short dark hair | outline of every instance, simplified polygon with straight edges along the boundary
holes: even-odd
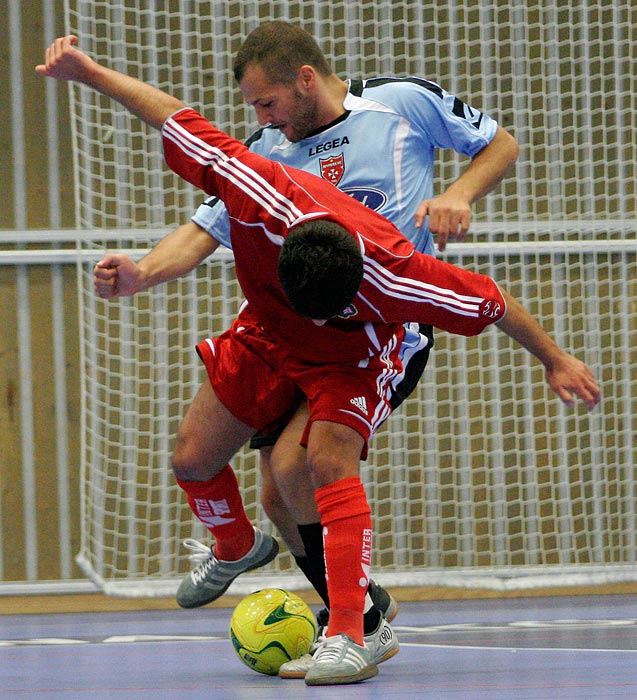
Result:
[[[262,66],[266,76],[271,82],[287,84],[294,82],[302,65],[310,65],[325,76],[331,75],[332,71],[323,53],[312,35],[299,27],[283,21],[274,21],[262,24],[250,33],[238,51],[233,63],[233,71],[236,82],[240,83],[248,66],[254,63]]]
[[[278,265],[278,274],[283,288],[294,310],[302,316],[318,320],[328,319],[341,313],[353,300],[360,287],[363,276],[363,261],[361,252],[354,237],[340,225],[325,219],[319,219],[299,225],[290,231],[281,249]]]

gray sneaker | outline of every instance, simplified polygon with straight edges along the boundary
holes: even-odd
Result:
[[[364,637],[365,644],[371,653],[374,663],[379,664],[393,657],[399,650],[398,640],[391,627],[385,619],[381,618],[377,629]],[[299,658],[286,662],[280,667],[279,674],[281,678],[291,679],[304,678],[315,663],[315,653],[318,649],[317,643],[309,653]]]
[[[182,581],[178,589],[176,596],[177,603],[184,608],[196,608],[212,602],[223,595],[234,579],[241,574],[264,565],[276,557],[279,550],[278,542],[269,535],[255,528],[255,541],[253,546],[245,556],[236,561],[227,561],[217,559],[210,548],[193,539],[184,540],[184,545],[195,552],[188,559],[199,563]]]
[[[378,668],[372,657],[371,652],[365,645],[361,646],[357,644],[348,636],[344,634],[338,634],[334,636],[321,638],[314,656],[314,663],[305,676],[305,685],[324,685],[356,683],[374,676],[378,673]]]

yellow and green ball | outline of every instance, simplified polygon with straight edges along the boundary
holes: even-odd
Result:
[[[231,617],[229,635],[234,648],[240,659],[249,667],[257,672],[269,675],[276,675],[283,663],[300,657],[309,652],[317,634],[316,619],[309,607],[298,595],[281,589],[263,589],[248,595],[236,607]]]

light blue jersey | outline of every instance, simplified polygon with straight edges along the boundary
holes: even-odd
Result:
[[[434,83],[414,77],[406,78],[377,78],[364,81],[351,81],[344,105],[346,113],[330,125],[296,143],[290,143],[278,129],[267,127],[258,131],[249,141],[249,149],[272,160],[313,173],[327,180],[387,218],[422,252],[433,254],[435,245],[427,227],[415,228],[414,216],[420,201],[434,197],[434,164],[436,148],[448,148],[472,158],[491,142],[497,132],[497,123],[486,115],[470,107]],[[230,249],[229,222],[224,205],[213,197],[204,201],[192,220]]]

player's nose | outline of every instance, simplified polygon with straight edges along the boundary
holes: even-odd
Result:
[[[265,126],[273,122],[272,116],[269,110],[262,108],[264,107],[255,106],[255,109],[258,122],[261,126]]]

